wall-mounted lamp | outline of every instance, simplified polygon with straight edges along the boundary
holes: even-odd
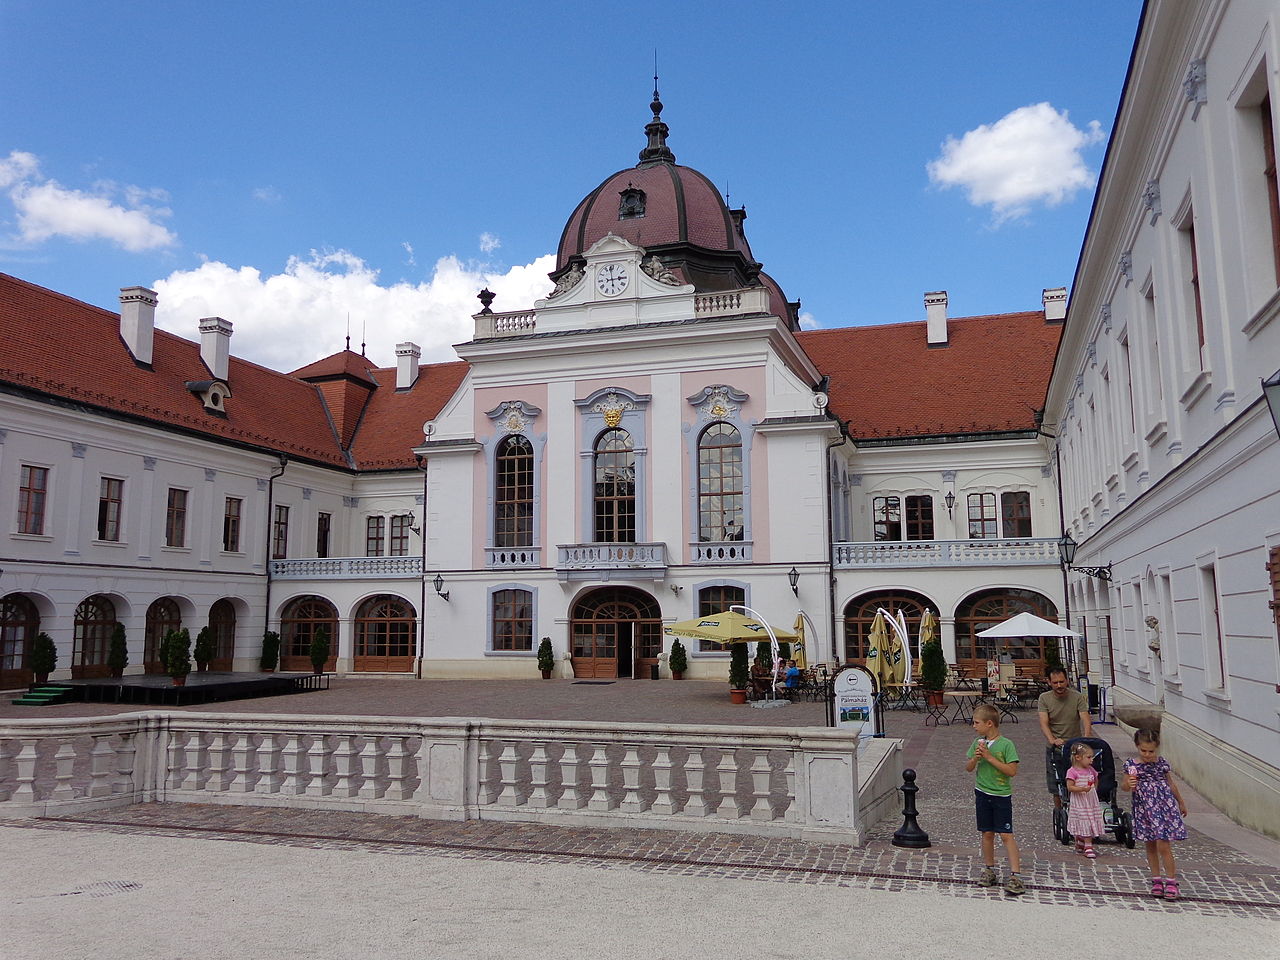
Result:
[[[800,575],[798,570],[793,566],[788,573],[788,581],[793,592],[798,598],[798,583]]]
[[[1280,370],[1279,370],[1269,378],[1262,380],[1262,386],[1263,392],[1270,411],[1277,434],[1280,435]]]
[[[1110,563],[1104,567],[1098,566],[1077,567],[1072,565],[1078,546],[1076,542],[1067,531],[1058,542],[1060,550],[1060,561],[1066,569],[1084,574],[1108,582],[1112,580],[1112,568]]]
[[[956,497],[953,491],[948,490],[944,497],[944,502],[950,517],[951,515],[956,501]]]
[[[449,592],[444,591],[445,582],[443,576],[439,573],[437,573],[432,583],[437,595],[441,597],[444,601],[449,601]]]
[[[411,511],[408,515],[409,526],[412,532],[421,536],[421,526],[417,523],[415,511]]]
[[[682,585],[675,584],[671,584],[670,586],[671,592],[678,597],[684,588]]]

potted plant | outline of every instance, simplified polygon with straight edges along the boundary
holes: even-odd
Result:
[[[543,637],[540,642],[537,653],[537,663],[543,679],[551,679],[555,663],[550,637]]]
[[[161,653],[166,673],[172,678],[174,686],[184,686],[192,665],[190,650],[191,646],[189,631],[184,628],[179,630],[172,630],[167,633],[162,644]]]
[[[262,672],[274,672],[278,664],[281,641],[280,635],[272,630],[264,633],[259,664]]]
[[[208,670],[210,661],[214,658],[215,648],[212,630],[207,625],[199,631],[194,647],[193,656],[199,672],[204,672]]]
[[[325,627],[317,627],[313,634],[309,649],[309,656],[313,667],[313,671],[316,675],[323,673],[325,664],[329,657],[330,649],[330,642]]]
[[[921,686],[925,689],[928,701],[931,705],[940,705],[943,701],[943,689],[945,685],[947,673],[947,666],[941,642],[935,640],[924,644],[921,654],[922,661],[921,672]]]
[[[122,677],[125,668],[128,664],[128,655],[126,633],[122,624],[116,621],[111,638],[107,661],[112,677],[118,679]]]
[[[40,684],[46,683],[51,672],[56,668],[57,658],[57,650],[54,641],[45,633],[41,632],[34,639],[30,656],[30,665],[35,677],[35,681]]]
[[[730,652],[729,681],[731,702],[737,704],[745,704],[747,687],[750,680],[750,672],[748,662],[748,648],[746,643],[736,643],[731,645]]]
[[[668,663],[673,679],[680,680],[688,667],[687,654],[683,645],[679,639],[675,638],[672,642]]]

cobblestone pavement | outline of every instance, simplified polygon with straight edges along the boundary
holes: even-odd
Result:
[[[924,727],[921,713],[890,711],[886,732],[905,739],[905,763],[918,771],[920,822],[935,844],[928,850],[903,850],[888,843],[902,817],[888,817],[870,829],[868,845],[860,849],[782,839],[655,830],[609,830],[491,822],[449,823],[351,813],[211,805],[151,804],[64,819],[20,822],[31,829],[122,831],[283,845],[357,847],[391,853],[544,862],[571,861],[584,865],[701,877],[736,877],[768,882],[847,885],[882,890],[928,890],[980,900],[1002,899],[1002,892],[977,887],[976,833],[973,826],[972,779],[962,768],[972,733],[966,725]],[[1192,795],[1191,838],[1175,846],[1184,898],[1173,903],[1151,899],[1148,892],[1144,854],[1103,841],[1097,862],[1084,860],[1052,839],[1050,799],[1044,788],[1042,740],[1033,710],[1003,728],[1023,755],[1022,773],[1015,781],[1015,822],[1030,899],[1041,903],[1280,920],[1279,846],[1240,829],[1225,841],[1197,829],[1197,815],[1221,824],[1223,818]],[[337,679],[331,691],[185,708],[221,712],[402,716],[462,716],[804,726],[824,723],[821,704],[801,703],[770,711],[728,705],[723,683],[629,683],[586,685],[563,681],[398,681]],[[0,710],[0,715],[30,717],[105,715],[128,710],[100,704],[71,704],[34,711]],[[1112,726],[1098,731],[1113,741],[1119,760],[1131,752]]]

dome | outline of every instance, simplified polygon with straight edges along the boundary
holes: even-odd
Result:
[[[762,265],[754,259],[744,231],[745,209],[730,210],[710,178],[692,168],[678,164],[666,141],[670,129],[660,118],[662,106],[655,89],[651,120],[645,127],[648,142],[637,165],[614,172],[579,203],[566,223],[558,246],[556,268],[550,275],[554,282],[572,266],[584,263],[584,252],[608,234],[619,236],[658,256],[670,270],[701,293],[728,290],[763,284],[769,288],[774,312],[795,324],[795,315],[775,281],[761,273]]]

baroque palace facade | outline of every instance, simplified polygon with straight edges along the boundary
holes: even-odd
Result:
[[[564,677],[667,677],[662,624],[744,603],[786,627],[803,611],[811,661],[859,662],[876,608],[903,610],[914,632],[925,608],[939,613],[948,660],[975,665],[1000,652],[1035,670],[1046,655],[1038,640],[989,649],[976,633],[1024,609],[1083,628],[1089,643],[1069,652],[1117,697],[1163,699],[1188,739],[1235,744],[1241,768],[1275,777],[1277,649],[1260,572],[1238,579],[1233,565],[1278,544],[1280,445],[1265,424],[1256,377],[1276,356],[1277,278],[1266,278],[1276,181],[1224,161],[1203,184],[1214,125],[1257,153],[1275,141],[1261,120],[1276,82],[1273,3],[1149,4],[1068,311],[1065,288],[1044,290],[1038,311],[950,319],[945,292],[925,294],[923,322],[801,331],[795,304],[750,251],[741,210],[729,209],[708,177],[676,162],[656,94],[639,163],[610,175],[575,207],[561,235],[546,298],[518,311],[494,312],[487,290],[457,363],[421,364],[417,345],[400,344],[392,367],[347,350],[286,374],[243,361],[231,354],[232,322],[200,318],[196,340],[154,329],[155,294],[141,286],[122,289],[116,314],[0,274],[0,319],[7,348],[0,360],[0,686],[25,684],[31,638],[44,631],[58,643],[60,676],[103,676],[113,624],[126,626],[132,671],[158,671],[156,644],[170,627],[214,628],[218,669],[255,669],[265,629],[282,633],[284,669],[308,669],[308,639],[322,625],[336,638],[329,669],[351,674],[438,677],[533,677],[538,640],[550,637]],[[1205,297],[1200,371],[1191,370],[1187,329],[1165,340],[1187,302],[1174,267],[1191,223],[1194,274]],[[1072,573],[1068,593],[1058,552],[1065,515],[1084,563],[1114,562],[1110,584]],[[1184,666],[1156,682],[1139,614],[1155,616]],[[1173,54],[1209,64],[1206,100],[1186,105]],[[707,646],[690,650],[692,677],[725,677],[727,652]],[[1191,655],[1216,623],[1219,672],[1201,681]],[[1215,544],[1157,557],[1181,536],[1194,543],[1202,516],[1218,516]],[[1217,578],[1221,620],[1202,613],[1206,568]],[[1246,516],[1208,489],[1215,482],[1250,504]],[[1255,459],[1248,482],[1223,479],[1240,457]],[[1163,212],[1144,206],[1150,177],[1163,189]],[[1175,501],[1156,501],[1178,482],[1191,484]],[[1143,339],[1158,326],[1162,349]]]

